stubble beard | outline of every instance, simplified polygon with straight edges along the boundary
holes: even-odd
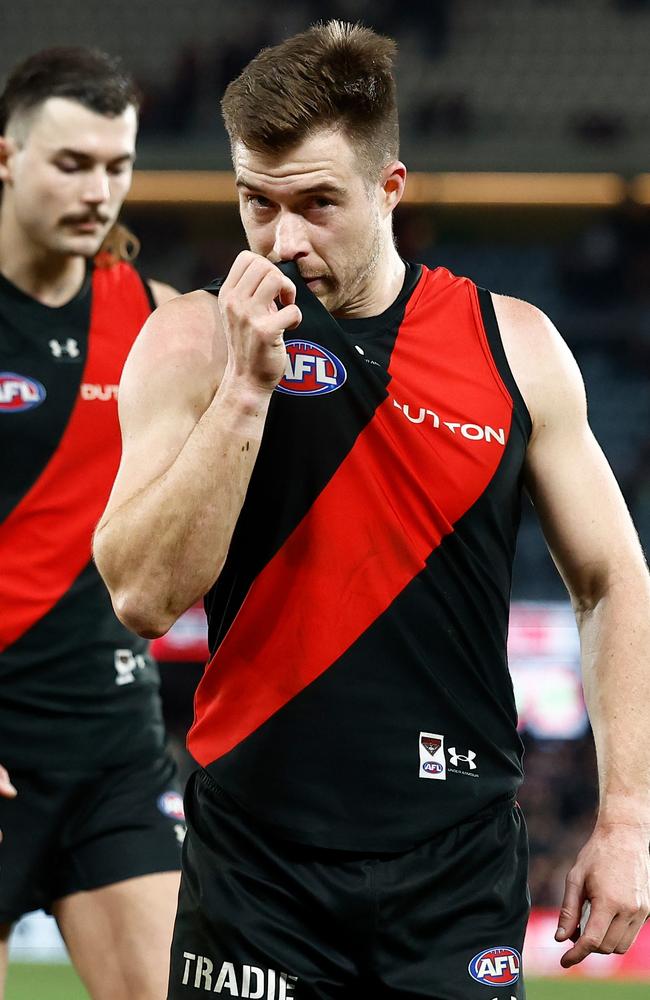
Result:
[[[376,276],[382,255],[382,236],[378,220],[375,219],[369,237],[368,244],[359,252],[358,256],[347,264],[340,278],[331,275],[327,280],[332,290],[322,297],[323,303],[331,314],[344,314],[364,299]],[[359,261],[365,262],[359,270]]]

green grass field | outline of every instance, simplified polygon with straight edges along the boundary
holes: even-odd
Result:
[[[88,996],[70,967],[65,965],[17,964],[10,966],[6,1000],[87,1000]],[[604,1000],[647,1000],[650,996],[650,983],[639,984],[595,981],[529,980],[526,1000]]]

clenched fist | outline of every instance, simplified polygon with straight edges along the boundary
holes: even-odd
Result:
[[[227,374],[231,377],[245,380],[252,388],[272,390],[281,378],[285,370],[286,354],[283,338],[284,330],[297,328],[303,318],[295,302],[296,288],[292,281],[267,259],[249,251],[243,251],[236,258],[219,292],[218,303],[228,348]]]

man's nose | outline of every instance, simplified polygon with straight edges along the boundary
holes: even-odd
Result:
[[[83,191],[83,201],[89,204],[99,204],[108,201],[110,196],[110,190],[108,174],[104,169],[97,169],[92,171],[87,175]]]
[[[309,251],[304,221],[299,215],[287,212],[279,215],[276,224],[273,254],[277,260],[294,260],[307,255]]]

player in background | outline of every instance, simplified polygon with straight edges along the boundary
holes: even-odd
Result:
[[[526,835],[514,796],[522,778],[522,751],[506,657],[510,581],[523,484],[533,498],[549,544],[571,594],[581,635],[586,696],[597,747],[601,792],[598,823],[568,876],[557,939],[576,936],[583,901],[591,900],[591,915],[561,961],[571,967],[592,952],[626,952],[650,910],[648,841],[650,836],[650,584],[640,547],[614,478],[589,429],[582,381],[570,353],[547,318],[531,305],[479,289],[470,280],[401,260],[392,239],[392,214],[404,191],[406,172],[399,153],[392,42],[360,27],[330,21],[260,53],[226,91],[223,106],[248,244],[223,281],[169,303],[147,323],[126,365],[119,398],[125,448],[116,484],[96,535],[96,557],[120,617],[142,635],[159,635],[205,592],[212,658],[199,686],[189,748],[201,766],[186,789],[188,824],[168,997],[179,1000],[198,991],[312,1000],[362,996],[467,1000],[524,998],[521,952],[528,912]]]
[[[93,1000],[157,1000],[164,995],[184,824],[174,765],[166,753],[156,667],[147,653],[147,643],[129,632],[114,616],[108,595],[91,559],[91,532],[106,502],[120,455],[116,394],[123,363],[141,325],[156,305],[178,293],[159,282],[145,282],[127,259],[134,241],[116,219],[132,180],[138,111],[134,85],[117,61],[99,51],[73,48],[40,51],[14,69],[0,98],[0,445],[4,463],[0,486],[0,732],[0,829],[0,996],[4,985],[10,927],[24,913],[42,907],[54,914],[73,961]]]

